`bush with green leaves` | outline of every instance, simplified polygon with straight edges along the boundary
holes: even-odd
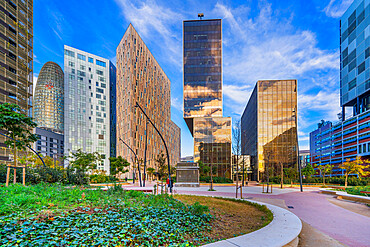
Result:
[[[223,177],[216,177],[214,176],[212,177],[213,183],[233,183],[232,179]],[[210,183],[211,181],[211,177],[209,176],[201,176],[200,179],[201,183],[202,182]]]

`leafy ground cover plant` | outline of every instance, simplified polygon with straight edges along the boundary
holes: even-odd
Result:
[[[38,184],[37,185],[25,187],[18,185],[7,187],[0,187],[0,246],[195,246],[242,234],[259,229],[269,222],[268,210],[240,202],[218,198],[207,198],[192,196],[176,196],[144,194],[138,191],[126,191],[118,186],[111,187],[107,192],[99,189],[67,188],[60,185]]]

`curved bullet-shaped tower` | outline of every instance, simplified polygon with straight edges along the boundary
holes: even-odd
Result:
[[[41,128],[49,129],[56,132],[63,133],[64,129],[64,75],[63,71],[59,65],[53,62],[46,62],[42,68],[38,76],[34,97],[34,119],[37,124]]]

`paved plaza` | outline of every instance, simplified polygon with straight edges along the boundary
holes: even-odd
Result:
[[[370,246],[370,218],[362,214],[357,213],[339,206],[331,202],[334,196],[319,194],[318,188],[305,188],[303,193],[299,192],[299,188],[295,187],[281,189],[274,186],[272,194],[262,193],[262,186],[245,186],[243,189],[243,198],[265,202],[288,209],[296,215],[305,223],[345,245],[352,246]],[[235,198],[235,186],[214,186],[215,191],[208,191],[209,186],[203,185],[197,188],[174,187],[174,193],[179,194],[187,194],[209,196],[231,197]],[[135,189],[141,189],[137,186],[130,185],[126,188]],[[153,188],[153,184],[149,184],[148,189]],[[353,207],[360,206],[352,202]],[[238,197],[241,197],[239,192]]]

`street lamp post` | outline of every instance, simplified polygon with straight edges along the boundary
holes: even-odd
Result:
[[[298,132],[297,117],[297,113],[296,109],[293,109],[293,111],[295,119],[295,123],[297,132],[296,134],[297,150],[297,160],[299,173],[300,187],[300,191],[303,192],[302,184],[302,180],[301,167],[299,156],[299,149],[298,136]]]
[[[139,160],[136,154],[127,143],[126,143],[120,138],[119,138],[121,142],[129,148],[129,149],[134,155],[138,164],[136,165],[138,165],[138,169],[139,177],[140,187],[142,187],[141,177],[139,165]],[[135,182],[135,167],[133,170],[134,175],[133,173],[133,182]]]
[[[149,122],[154,128],[157,132],[161,138],[164,144],[167,156],[168,170],[169,181],[170,193],[172,193],[172,188],[173,186],[171,178],[170,160],[168,149],[165,141],[163,137],[157,128],[145,112],[138,103],[137,101],[135,107],[138,107],[141,111],[146,117]]]

